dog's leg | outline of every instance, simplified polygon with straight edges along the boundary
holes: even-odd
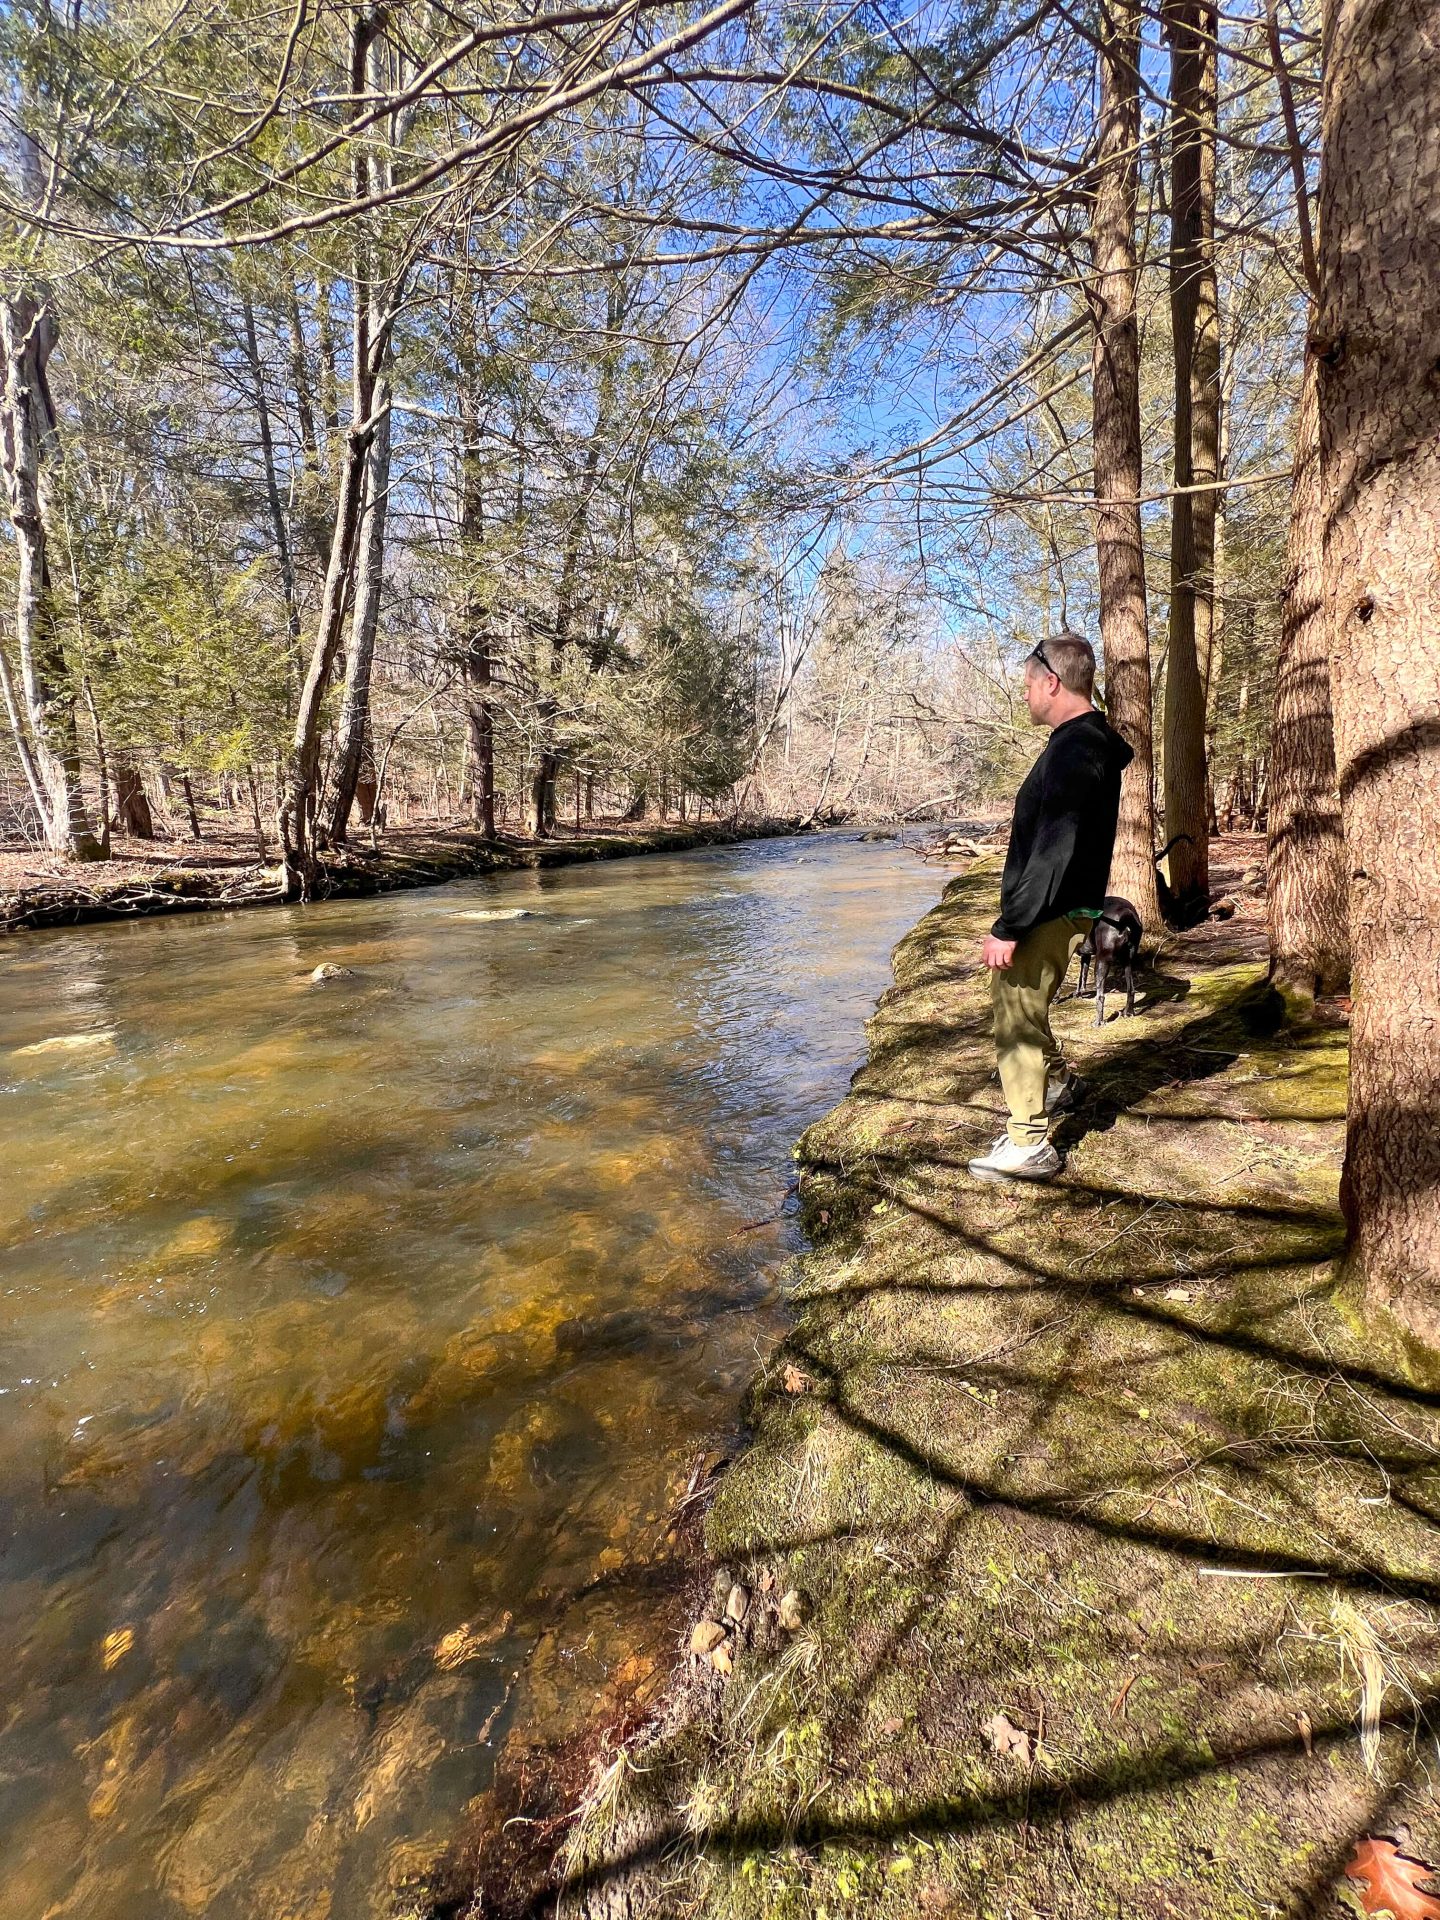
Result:
[[[1125,1010],[1127,1017],[1133,1016],[1135,1004],[1135,984],[1133,960],[1127,964],[1127,1001]]]
[[[1104,1026],[1104,1006],[1106,986],[1107,965],[1105,959],[1097,954],[1095,962],[1095,970],[1096,1026]]]
[[[1081,997],[1086,994],[1089,977],[1091,958],[1090,954],[1081,951],[1079,974],[1076,992],[1076,997]]]

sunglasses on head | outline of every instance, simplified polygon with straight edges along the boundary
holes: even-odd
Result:
[[[1028,657],[1039,662],[1046,672],[1059,678],[1058,672],[1048,658],[1044,650],[1043,643],[1037,643]]]

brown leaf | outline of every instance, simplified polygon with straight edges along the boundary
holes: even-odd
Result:
[[[982,1725],[981,1731],[998,1755],[1017,1758],[1022,1764],[1029,1764],[1032,1758],[1032,1743],[1030,1735],[1011,1721],[1004,1712],[998,1712]]]
[[[782,1375],[782,1382],[785,1392],[792,1395],[799,1395],[810,1391],[814,1384],[812,1378],[792,1364],[787,1364]]]
[[[1125,1681],[1111,1702],[1109,1712],[1110,1718],[1125,1717],[1127,1710],[1127,1700],[1138,1674],[1132,1673]]]
[[[1344,1870],[1346,1878],[1360,1884],[1360,1904],[1368,1916],[1388,1912],[1397,1920],[1440,1920],[1440,1900],[1419,1883],[1436,1878],[1435,1870],[1423,1862],[1402,1854],[1390,1838],[1365,1836],[1357,1844]]]
[[[1295,1715],[1296,1728],[1307,1756],[1313,1757],[1314,1748],[1313,1733],[1313,1724],[1307,1712],[1302,1710]]]

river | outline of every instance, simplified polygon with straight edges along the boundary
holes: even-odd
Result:
[[[542,1658],[554,1714],[584,1705],[624,1645],[630,1556],[653,1550],[698,1452],[733,1435],[738,1397],[783,1318],[777,1273],[798,1240],[787,1189],[794,1136],[844,1092],[894,942],[935,899],[941,880],[910,852],[838,834],[471,881],[364,902],[28,935],[0,948],[0,1656],[0,1920],[320,1919],[384,1914],[452,1834],[516,1713],[545,1717],[546,1687],[519,1681]],[[352,971],[315,985],[324,962]]]

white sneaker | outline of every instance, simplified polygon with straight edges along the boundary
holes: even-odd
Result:
[[[1052,1115],[1069,1112],[1078,1104],[1085,1090],[1085,1082],[1072,1070],[1067,1068],[1058,1074],[1053,1072],[1048,1076],[1044,1105],[1045,1113]]]
[[[1017,1146],[1006,1132],[999,1136],[988,1153],[969,1161],[968,1172],[980,1181],[995,1182],[1005,1179],[1046,1181],[1060,1170],[1062,1164],[1058,1153],[1047,1140],[1034,1147]]]

